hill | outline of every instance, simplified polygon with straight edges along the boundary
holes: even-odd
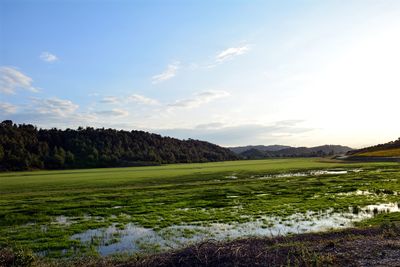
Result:
[[[63,130],[57,129],[37,129],[34,125],[24,124],[18,125],[9,120],[0,123],[0,170],[57,169],[131,166],[154,165],[168,163],[182,163],[233,160],[239,158],[228,149],[207,142],[196,140],[181,140],[141,131],[128,131],[109,129],[80,128],[76,130],[70,129]]]
[[[400,138],[396,140],[386,143],[360,149],[356,150],[349,151],[346,155],[350,157],[348,158],[363,157],[386,157],[390,158],[391,157],[400,157]]]
[[[311,148],[305,147],[300,147],[278,146],[276,145],[271,147],[277,148],[276,150],[265,150],[269,146],[248,146],[249,149],[245,150],[242,149],[246,147],[233,148],[229,148],[233,151],[240,151],[235,153],[242,158],[247,159],[259,159],[263,158],[286,157],[312,157],[331,156],[335,155],[344,154],[353,149],[350,148],[350,147],[338,145],[327,145],[312,147]],[[262,147],[264,150],[259,149],[256,147]],[[282,147],[281,149],[277,149],[280,147]]]
[[[267,146],[263,145],[251,145],[247,146],[231,147],[229,147],[227,148],[237,154],[239,154],[243,152],[251,150],[266,151],[276,151],[288,148],[292,148],[290,146],[278,145],[271,145]]]
[[[333,155],[344,154],[349,151],[353,149],[351,148],[346,146],[336,145],[324,145],[322,146],[311,147],[309,148],[305,147],[301,147],[289,148],[277,151],[273,153],[274,156],[285,157],[307,157],[324,156]]]

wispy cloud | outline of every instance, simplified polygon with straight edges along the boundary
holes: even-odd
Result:
[[[166,70],[160,74],[152,76],[152,83],[155,84],[168,80],[176,76],[177,71],[180,67],[180,62],[175,62],[168,65]]]
[[[228,48],[218,53],[216,57],[216,61],[217,63],[221,63],[225,61],[230,60],[237,56],[244,54],[250,50],[250,49],[249,45],[245,45],[238,47],[234,47]]]
[[[136,94],[132,94],[126,99],[129,101],[136,102],[141,104],[150,105],[156,105],[160,103],[157,100],[140,95]]]
[[[125,110],[119,109],[110,109],[112,110],[108,110],[96,111],[95,114],[110,117],[124,117],[129,115],[129,112]]]
[[[13,105],[9,103],[4,102],[0,102],[0,115],[3,114],[11,114],[16,113],[17,109],[17,106]]]
[[[287,144],[293,138],[307,134],[309,132],[315,130],[312,128],[301,127],[293,120],[291,125],[288,121],[285,126],[281,126],[281,122],[276,122],[268,125],[260,124],[251,124],[227,125],[217,122],[206,124],[198,125],[191,128],[154,129],[152,131],[160,133],[164,135],[176,137],[182,139],[186,139],[190,138],[195,139],[206,140],[221,145],[232,146],[230,145],[253,144]]]
[[[3,66],[1,67],[0,68],[0,93],[9,94],[15,94],[15,93],[18,89],[22,89],[27,90],[33,92],[38,92],[39,90],[32,85],[33,81],[30,77],[24,74],[14,67]]]
[[[114,96],[107,96],[103,98],[99,101],[102,103],[109,104],[115,104],[120,103],[120,99],[118,97]]]
[[[55,55],[49,52],[42,52],[40,55],[40,59],[46,62],[52,63],[53,62],[57,61],[58,59],[59,58]]]
[[[226,97],[230,95],[228,92],[220,90],[208,90],[210,91],[206,91],[198,93],[192,98],[178,100],[174,103],[168,104],[168,107],[173,108],[194,108],[199,106],[203,104],[205,104],[217,99]]]
[[[32,101],[34,105],[32,109],[33,109],[34,112],[41,114],[45,114],[56,115],[62,117],[66,117],[69,115],[73,114],[79,107],[78,105],[69,100],[57,98],[50,98],[46,99],[38,98],[32,98]]]
[[[27,105],[18,107],[15,113],[9,115],[9,118],[20,123],[31,123],[43,127],[58,127],[63,128],[67,127],[88,126],[92,125],[98,120],[94,113],[80,112],[79,110],[79,106],[71,101],[66,99],[54,98],[44,98],[32,97]]]
[[[125,104],[133,102],[145,105],[158,105],[159,103],[156,99],[150,98],[142,95],[136,94],[131,94],[133,95],[125,96],[109,96],[103,97],[100,101],[101,103],[110,104]]]

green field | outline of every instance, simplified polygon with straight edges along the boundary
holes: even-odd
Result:
[[[352,206],[354,213],[368,205],[380,203],[399,203],[400,182],[400,165],[396,163],[343,163],[318,159],[272,159],[268,160],[240,161],[194,164],[180,164],[151,167],[121,168],[51,171],[13,172],[0,174],[0,246],[15,246],[33,250],[40,255],[55,257],[98,253],[98,247],[108,248],[123,241],[124,229],[134,225],[158,234],[166,239],[171,240],[177,235],[183,240],[197,235],[199,230],[203,236],[213,236],[209,230],[216,225],[223,227],[234,224],[241,225],[257,220],[259,228],[266,229],[273,226],[273,222],[267,217],[284,219],[297,214],[330,210],[332,212],[348,211]],[[97,236],[92,236],[84,242],[72,236],[93,229],[106,229],[111,226],[121,231],[113,231],[107,241]],[[137,243],[138,251],[151,252],[164,249],[156,240]],[[380,222],[387,214],[377,214],[375,218],[368,220],[374,223]],[[336,170],[332,173],[309,172],[323,169]],[[399,219],[398,213],[390,213],[390,220]],[[349,170],[348,174],[342,171]]]

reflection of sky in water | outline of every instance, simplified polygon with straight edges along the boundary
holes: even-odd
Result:
[[[386,212],[396,212],[400,211],[398,203],[387,203],[366,206],[357,210],[350,209],[346,212],[333,212],[333,210],[329,210],[322,212],[308,212],[304,214],[297,213],[284,218],[276,217],[262,217],[254,221],[243,223],[233,223],[229,224],[221,223],[214,223],[206,226],[196,225],[177,225],[165,228],[157,232],[151,229],[140,227],[130,223],[126,225],[124,229],[118,229],[115,224],[105,228],[88,230],[82,233],[73,235],[71,238],[89,244],[94,240],[100,240],[97,250],[102,255],[125,252],[147,251],[151,252],[156,247],[160,249],[176,248],[209,239],[224,240],[248,236],[270,236],[285,235],[291,233],[303,233],[307,232],[328,230],[332,228],[342,228],[351,227],[353,223],[366,219],[371,218],[376,214]]]
[[[350,173],[357,173],[362,171],[362,169],[352,169],[348,170],[315,170],[304,172],[296,172],[284,173],[276,174],[261,176],[251,176],[254,178],[263,179],[274,178],[278,178],[299,177],[313,176],[330,175],[342,175]],[[238,178],[235,176],[227,176],[224,178]]]

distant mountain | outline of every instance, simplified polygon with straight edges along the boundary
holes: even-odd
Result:
[[[280,145],[271,145],[267,146],[263,145],[250,145],[248,146],[230,147],[227,148],[231,150],[231,151],[237,154],[239,154],[246,151],[256,149],[254,150],[265,151],[277,151],[288,148],[292,148],[290,146]]]
[[[324,156],[333,155],[344,154],[353,149],[351,148],[346,146],[336,145],[325,145],[321,146],[311,147],[309,148],[305,147],[289,148],[277,151],[273,154],[276,156],[283,157],[307,157]]]
[[[247,159],[259,159],[266,158],[266,151],[263,151],[253,148],[250,149],[237,154],[242,158]]]
[[[394,157],[399,158],[400,156],[400,138],[396,140],[386,143],[360,149],[348,151],[347,155],[351,160],[351,158],[362,157],[371,157],[369,158],[377,157],[375,158],[385,157],[389,158]]]
[[[326,145],[308,148],[309,147],[295,147],[274,145],[274,146],[252,146],[233,148],[228,148],[244,159],[259,159],[264,158],[287,157],[317,157],[338,155],[342,155],[353,149],[347,146],[335,145]],[[268,150],[269,147],[270,147],[274,150]],[[249,149],[243,149],[247,147]]]

